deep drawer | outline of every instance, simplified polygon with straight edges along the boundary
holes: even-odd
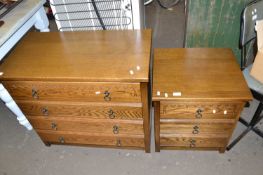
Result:
[[[195,148],[212,148],[212,147],[216,148],[225,147],[227,143],[227,138],[221,137],[216,138],[216,137],[211,138],[197,137],[189,137],[165,136],[161,136],[160,139],[160,145],[164,147],[176,147]]]
[[[210,134],[221,134],[230,135],[234,126],[234,123],[212,123],[214,122],[208,123],[199,123],[195,122],[183,123],[173,122],[169,122],[162,120],[161,119],[160,128],[160,133],[163,134],[191,134],[195,135]]]
[[[48,118],[42,117],[28,117],[29,121],[33,125],[34,129],[59,131],[69,131],[82,132],[97,133],[112,134],[110,135],[127,134],[142,135],[144,134],[143,129],[143,121],[141,120],[131,120],[133,121],[125,120],[113,120],[107,119],[103,120],[103,119],[99,120],[93,119],[69,118],[59,117],[53,117]]]
[[[99,146],[103,146],[124,147],[133,147],[144,148],[144,137],[140,135],[126,135],[114,136],[102,134],[89,133],[73,132],[52,131],[49,131],[37,130],[37,132],[43,141],[47,143],[69,144],[71,144],[90,145]]]
[[[8,91],[15,100],[37,100],[60,101],[66,101],[89,102],[141,102],[140,83],[106,83],[98,82],[94,83],[78,82],[46,82],[24,81],[3,81],[3,84]]]
[[[165,102],[161,102],[160,105],[160,118],[164,118],[185,119],[234,119],[236,118],[240,111],[243,106],[243,103],[239,103],[235,102],[236,103],[216,102]]]
[[[57,117],[77,117],[93,119],[124,119],[131,120],[142,119],[142,103],[131,103],[133,104],[125,103],[80,103],[74,102],[70,103],[66,102],[54,102],[32,101],[17,101],[17,103],[24,113],[29,116],[34,116]]]

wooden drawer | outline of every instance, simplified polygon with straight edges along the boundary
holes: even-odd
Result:
[[[94,83],[80,82],[46,82],[24,81],[3,81],[3,84],[15,100],[37,100],[60,101],[95,102],[141,102],[140,83],[106,83],[98,82]]]
[[[93,119],[69,118],[59,117],[54,118],[50,117],[51,118],[39,117],[28,117],[29,121],[33,125],[34,129],[48,130],[61,131],[73,131],[80,132],[99,133],[112,134],[110,135],[127,134],[142,135],[144,134],[143,129],[143,121],[141,120],[131,120],[133,121],[125,120],[113,120],[107,119],[103,120],[103,119],[99,120]]]
[[[164,118],[185,119],[234,119],[238,116],[237,115],[243,106],[243,103],[233,103],[219,102],[221,103],[215,102],[165,102],[161,102],[160,105],[160,118]]]
[[[41,138],[45,143],[69,144],[71,144],[90,145],[97,146],[103,146],[124,147],[133,147],[144,148],[144,139],[143,135],[121,135],[115,136],[103,134],[90,133],[78,132],[69,132],[55,131],[37,130],[37,132]]]
[[[161,135],[160,139],[160,143],[161,147],[176,147],[195,148],[216,148],[225,147],[227,142],[227,138],[223,137],[201,137],[192,137],[176,136],[163,136]]]
[[[80,103],[74,102],[70,103],[66,102],[54,102],[32,101],[17,101],[18,105],[25,114],[29,116],[35,116],[58,117],[76,117],[94,119],[122,119],[133,120],[142,119],[142,103]]]
[[[227,122],[221,123],[215,123],[213,122],[209,123],[191,122],[187,123],[179,122],[171,122],[163,120],[161,120],[160,125],[160,133],[163,134],[190,134],[194,135],[211,134],[223,134],[227,136],[232,133],[232,128],[234,127],[234,123],[225,123]]]

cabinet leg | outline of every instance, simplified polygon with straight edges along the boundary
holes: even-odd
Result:
[[[219,153],[225,153],[226,148],[219,148]]]
[[[51,143],[49,142],[44,142],[45,146],[50,147],[51,145]]]
[[[154,132],[155,138],[155,152],[160,152],[160,102],[155,102],[153,103],[154,105],[154,128],[155,134]]]

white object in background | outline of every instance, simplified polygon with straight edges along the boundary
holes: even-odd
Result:
[[[149,0],[145,2],[144,3],[145,6],[153,2],[153,0]]]
[[[143,1],[139,0],[114,0],[110,1],[100,0],[95,0],[93,3],[92,0],[50,0],[50,4],[56,21],[57,26],[59,31],[66,31],[89,30],[103,30],[103,24],[106,30],[140,29],[144,28],[144,8]],[[95,6],[98,10],[96,13]]]
[[[134,71],[132,70],[129,71],[130,75],[134,75]]]
[[[1,19],[5,22],[4,25],[1,26],[0,31],[0,60],[4,59],[3,58],[13,47],[25,34],[32,26],[34,26],[38,29],[43,32],[49,32],[49,27],[48,29],[49,24],[43,5],[45,2],[44,0],[38,1],[40,0],[26,0],[24,1],[23,1],[19,4],[17,6]]]
[[[17,105],[14,101],[10,95],[1,83],[0,86],[0,96],[1,100],[3,100],[4,101],[6,106],[17,116],[17,119],[21,125],[25,126],[28,130],[32,130],[32,127],[28,120],[27,120],[25,116]]]
[[[41,7],[34,16],[35,16],[35,20],[36,20],[34,25],[36,29],[40,30],[40,32],[50,32],[50,29],[48,28],[49,26],[49,21],[48,21],[46,13],[43,7]]]
[[[47,1],[43,0],[24,0],[11,11],[1,19],[5,22],[3,26],[1,26],[0,31],[0,59],[1,61],[4,57],[13,47],[28,31],[33,25],[42,32],[48,32],[49,30],[48,25],[49,27],[49,22],[44,9],[43,4]],[[25,126],[28,130],[32,130],[32,127],[20,109],[14,101],[8,92],[1,83],[0,86],[0,99],[4,101],[6,105],[17,117],[17,119],[21,125]]]
[[[132,12],[133,28],[131,29],[143,29],[144,27],[144,3],[142,3],[142,0],[132,0]]]
[[[178,96],[182,96],[182,93],[180,92],[173,92],[173,96],[176,96],[174,97]]]

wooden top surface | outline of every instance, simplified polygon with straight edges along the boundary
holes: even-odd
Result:
[[[95,81],[136,82],[149,82],[149,68],[151,44],[151,30],[133,31],[114,31],[68,32],[51,32],[47,33],[31,32],[27,34],[15,48],[8,57],[5,58],[0,67],[0,72],[4,73],[0,80],[30,80],[69,81]]]
[[[237,62],[231,50],[229,49],[219,49],[197,48],[187,49],[179,48],[177,49],[155,49],[154,54],[153,77],[153,101],[166,100],[208,100],[249,100],[253,98],[248,87]],[[181,96],[177,96],[178,93],[173,96],[173,92],[181,92]],[[156,95],[158,90],[161,95]],[[168,97],[165,97],[165,93],[167,93]]]

